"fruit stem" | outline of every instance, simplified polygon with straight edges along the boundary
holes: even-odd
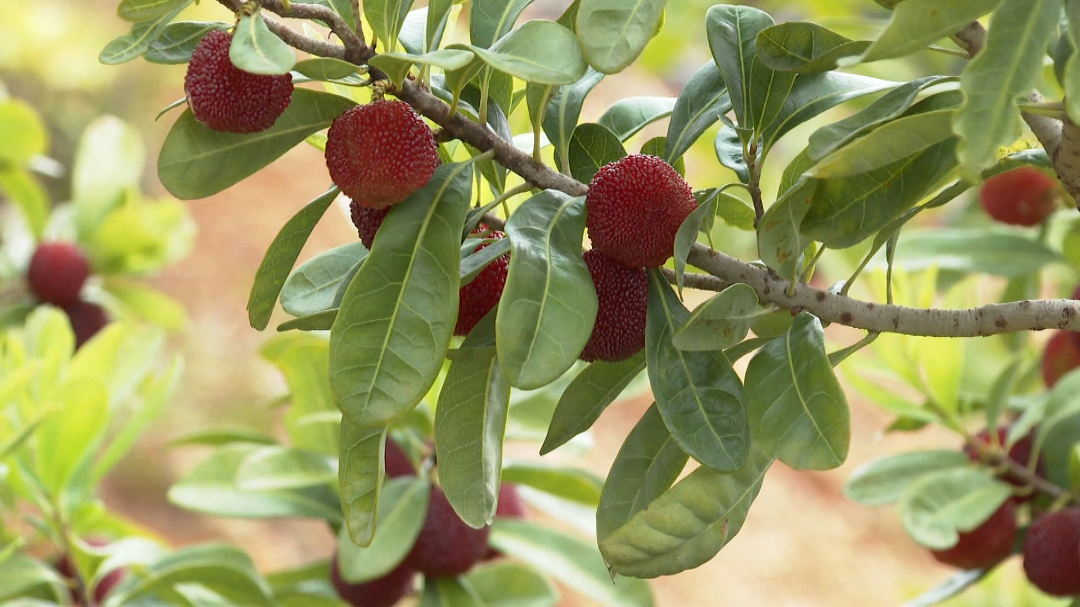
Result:
[[[1027,466],[1022,465],[1001,450],[995,449],[988,445],[969,436],[965,436],[966,444],[979,456],[980,460],[992,467],[1000,467],[1006,471],[1008,476],[1018,479],[1033,490],[1046,494],[1054,498],[1054,504],[1050,511],[1059,510],[1072,502],[1080,506],[1080,497],[1039,476],[1034,469],[1029,469],[1030,466],[1038,464],[1038,454],[1034,452]]]

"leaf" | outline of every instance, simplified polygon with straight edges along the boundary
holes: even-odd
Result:
[[[712,225],[716,212],[717,195],[710,195],[704,202],[699,204],[683,222],[677,231],[674,243],[674,260],[677,286],[681,295],[684,284],[687,257],[693,246],[697,242],[698,234],[703,231],[708,234],[708,230],[703,230],[703,226]]]
[[[438,49],[441,44],[442,39],[453,8],[456,3],[454,0],[429,0],[427,10],[427,18],[425,30],[425,41],[424,50],[430,52]]]
[[[599,361],[592,363],[573,379],[558,401],[540,452],[544,455],[565,444],[573,438],[588,430],[601,414],[645,368],[645,352],[640,352],[629,359],[615,363]]]
[[[531,464],[508,464],[502,471],[502,483],[509,483],[530,487],[569,501],[595,507],[599,501],[603,482],[593,474],[583,469]]]
[[[760,109],[755,102],[752,93],[752,82],[763,82],[754,78],[753,71],[756,65],[756,40],[759,33],[774,24],[773,19],[766,13],[753,7],[724,5],[715,5],[707,11],[706,24],[710,48],[715,62],[727,86],[732,106],[736,114],[738,125],[744,128],[759,128],[757,114]],[[770,69],[758,64],[757,71],[769,84],[766,91],[760,91],[759,96],[773,89],[784,90],[794,81],[795,74],[782,73],[775,75],[778,80],[770,79]]]
[[[260,13],[242,16],[235,27],[229,53],[229,57],[234,66],[245,72],[263,75],[286,75],[296,64],[296,56],[292,49],[280,38],[269,30]]]
[[[369,547],[359,547],[349,539],[347,530],[343,528],[339,534],[337,557],[342,578],[351,585],[381,578],[395,568],[406,556],[411,549],[423,526],[429,502],[430,484],[426,479],[411,476],[387,480],[379,499],[380,527]]]
[[[297,62],[293,68],[296,72],[313,80],[328,81],[344,79],[354,75],[357,69],[356,65],[340,59],[321,57],[316,57]]]
[[[21,212],[31,232],[35,238],[40,238],[46,227],[49,216],[49,202],[48,193],[39,181],[27,170],[15,168],[0,169],[0,193]]]
[[[753,321],[769,311],[761,306],[753,289],[746,284],[733,284],[694,309],[685,324],[677,329],[672,338],[672,343],[675,348],[686,351],[710,351],[730,348],[742,342],[745,338]]]
[[[586,58],[592,67],[606,74],[618,73],[630,65],[639,55],[658,30],[667,0],[582,0],[578,7],[575,22],[576,32]]]
[[[504,377],[493,347],[474,347],[475,338],[470,336],[454,358],[440,393],[436,409],[434,435],[440,482],[448,500],[463,522],[475,528],[481,528],[494,520],[497,505],[499,480],[502,469],[503,445],[510,395],[510,386]]]
[[[569,163],[571,174],[576,180],[582,183],[590,183],[594,175],[604,166],[626,156],[626,152],[622,145],[618,136],[607,128],[598,124],[586,123],[578,126],[575,130],[569,144]]]
[[[1076,52],[1075,41],[1080,39],[1080,5],[1074,0],[1065,0],[1065,17],[1063,30],[1058,47],[1059,53],[1063,51],[1069,54],[1060,57],[1055,54],[1054,59],[1055,73],[1064,90],[1065,95],[1064,102],[1069,118],[1074,124],[1080,121],[1080,62],[1080,53]]]
[[[1012,494],[1011,486],[995,479],[983,469],[967,468],[947,469],[924,477],[908,489],[900,503],[900,514],[905,530],[919,544],[935,550],[942,550],[954,547],[959,540],[959,533],[971,531],[987,520]]]
[[[789,88],[783,88],[783,83],[773,82],[773,86],[759,99],[756,88],[754,102],[762,105],[756,129],[764,141],[765,153],[783,136],[799,125],[840,104],[857,98],[897,87],[899,83],[885,81],[858,75],[832,71],[824,73],[808,75],[802,74],[796,75]],[[784,72],[773,72],[771,77],[777,79]]]
[[[323,311],[334,307],[337,293],[355,273],[356,265],[363,262],[367,255],[367,249],[359,241],[322,252],[302,264],[289,275],[282,288],[280,297],[283,310],[295,316],[303,316]]]
[[[802,22],[789,22],[763,29],[757,36],[756,47],[758,58],[765,66],[773,70],[790,71],[797,73],[812,73],[823,72],[834,69],[841,58],[860,54],[872,43],[868,41],[853,41],[817,24]]]
[[[122,0],[117,8],[117,14],[120,18],[130,22],[139,22],[153,20],[178,9],[186,8],[193,0]]]
[[[926,450],[900,454],[877,459],[861,466],[854,471],[844,488],[844,495],[854,501],[867,506],[876,506],[894,503],[902,498],[909,488],[925,476],[944,470],[969,467],[973,465],[967,455],[960,451],[950,450]]]
[[[452,49],[444,49],[417,55],[398,53],[381,53],[370,59],[370,65],[384,70],[393,82],[400,83],[405,80],[410,69],[416,65],[432,66],[451,71],[463,69],[475,60],[475,56],[470,50]]]
[[[338,413],[331,394],[327,372],[329,361],[329,345],[325,338],[303,335],[285,335],[272,338],[266,342],[261,351],[263,358],[277,366],[283,375],[292,399],[284,417],[285,426],[291,446],[330,455],[337,455],[339,451],[339,428],[328,424],[308,424],[303,421],[315,416]]]
[[[328,456],[319,453],[279,446],[268,446],[255,451],[245,458],[237,470],[236,481],[238,489],[258,491],[305,488],[333,483],[337,478],[337,469],[336,462]]]
[[[815,181],[803,179],[799,181],[782,195],[763,215],[758,225],[758,251],[762,261],[784,278],[791,280],[799,268],[799,257],[812,240],[803,236],[800,226],[813,201],[813,195],[816,185]]]
[[[66,583],[55,570],[44,563],[23,554],[16,554],[0,562],[0,600],[14,599],[42,585],[62,586]]]
[[[461,577],[441,577],[439,578],[425,578],[423,593],[420,604],[423,607],[484,607],[480,598],[472,587]]]
[[[1060,0],[999,0],[1001,5],[993,14],[985,47],[966,68],[961,79],[961,88],[965,98],[956,115],[953,128],[961,140],[957,150],[963,176],[970,181],[979,181],[979,172],[995,163],[998,147],[1013,143],[1022,133],[1022,124],[1016,103],[1017,98],[1028,93],[1033,87],[1040,71],[1047,40],[1056,28],[1061,8]],[[986,5],[992,7],[998,1],[986,0]]]
[[[271,436],[250,428],[242,426],[217,426],[207,429],[190,432],[170,441],[169,446],[173,447],[191,445],[220,446],[235,443],[248,443],[268,445],[277,444],[277,440]]]
[[[750,450],[750,436],[743,404],[742,384],[722,352],[683,352],[674,348],[670,341],[676,329],[684,325],[689,316],[659,270],[650,270],[648,317],[646,331],[646,350],[649,376],[658,408],[674,438],[683,450],[703,464],[718,470],[734,470],[744,466]]]
[[[242,134],[213,131],[197,121],[189,110],[185,111],[175,123],[164,141],[158,161],[158,175],[166,189],[173,195],[185,200],[204,198],[228,188],[265,167],[313,133],[329,127],[334,119],[355,104],[351,100],[335,95],[297,88],[292,95],[290,104],[272,127],[259,133]]]
[[[542,124],[543,130],[555,147],[557,163],[561,170],[566,170],[569,156],[569,143],[577,125],[585,98],[605,75],[590,68],[579,80],[571,85],[562,87],[547,105]]]
[[[222,31],[228,29],[231,25],[221,22],[204,22],[182,21],[168,24],[158,38],[151,43],[144,56],[147,61],[160,64],[183,64],[189,61],[195,48],[205,35],[212,31]]]
[[[383,45],[383,49],[394,52],[399,34],[414,0],[365,0],[363,7],[364,15],[374,34]]]
[[[429,183],[392,209],[383,222],[371,252],[346,291],[330,335],[330,382],[338,407],[358,425],[369,427],[386,425],[408,413],[428,391],[437,377],[450,342],[458,311],[459,257],[460,232],[470,200],[472,163],[439,166]]]
[[[594,547],[548,527],[526,521],[499,518],[492,526],[489,541],[494,548],[548,575],[563,584],[596,602],[611,607],[651,607],[654,603],[651,591],[647,582],[630,578],[619,578],[613,584],[603,560]]]
[[[145,285],[140,282],[130,282],[112,279],[104,284],[106,290],[115,297],[119,305],[131,316],[150,322],[170,331],[180,331],[186,328],[189,321],[183,304],[162,292]]]
[[[54,392],[58,411],[44,419],[36,433],[35,440],[37,451],[37,473],[44,488],[54,500],[58,500],[75,473],[96,451],[109,421],[109,402],[107,388],[96,378],[71,379]]]
[[[365,428],[346,416],[341,423],[339,478],[341,505],[346,530],[353,543],[362,547],[371,546],[375,533],[381,487],[384,475],[384,454],[387,428]]]
[[[130,32],[114,39],[107,44],[100,53],[98,58],[101,63],[108,65],[115,65],[130,61],[142,55],[150,48],[151,44],[161,36],[170,22],[183,10],[184,6],[178,6],[154,19],[135,24]]]
[[[16,168],[29,162],[33,157],[48,152],[49,136],[46,126],[33,106],[23,101],[15,99],[0,100],[0,131],[4,132],[4,138],[0,142],[0,163],[17,166],[4,169]]]
[[[494,69],[529,82],[539,84],[572,84],[585,74],[587,66],[573,32],[554,22],[539,20],[527,21],[498,40],[488,49],[467,45],[452,45],[452,48],[467,48],[475,53],[477,57]]]
[[[469,21],[470,40],[473,45],[483,48],[488,48],[513,28],[515,22],[522,12],[534,0],[474,0],[470,10]]]
[[[732,103],[726,87],[724,78],[714,62],[709,61],[695,72],[682,90],[674,106],[666,135],[666,146],[663,156],[669,163],[683,156],[696,140],[723,115],[732,109]]]
[[[285,332],[294,330],[305,331],[327,331],[331,330],[339,312],[339,308],[334,308],[320,312],[292,319],[281,324],[275,329],[279,332]]]
[[[620,140],[624,142],[648,125],[671,115],[677,99],[669,97],[630,97],[618,101],[606,110],[596,123],[608,128],[618,136]]]
[[[465,574],[465,580],[476,592],[486,607],[553,607],[559,602],[559,594],[555,587],[543,576],[532,569],[520,564],[503,560],[476,567]]]
[[[677,483],[638,512],[625,524],[600,541],[601,551],[612,570],[623,575],[650,578],[677,573],[704,564],[719,552],[739,531],[772,461],[762,449],[754,447],[746,464],[736,471],[724,473],[702,466]]]
[[[808,172],[807,176],[819,179],[840,178],[869,172],[908,157],[952,137],[951,124],[956,112],[953,108],[916,114],[894,120],[872,131],[865,136],[838,150],[823,159]]]
[[[735,129],[725,125],[720,128],[714,141],[714,150],[721,165],[732,170],[743,184],[749,183],[749,169],[745,158],[743,145],[738,133]]]
[[[909,231],[902,235],[895,258],[898,265],[908,271],[918,271],[934,265],[941,270],[982,273],[1011,278],[1033,274],[1047,264],[1062,261],[1060,255],[1041,242],[1037,241],[1020,231],[995,228],[954,228],[947,230],[933,230]]]
[[[905,607],[932,607],[960,594],[974,584],[982,580],[992,569],[975,569],[958,572],[941,584],[911,601],[905,603]]]
[[[894,7],[892,18],[887,27],[862,55],[840,63],[845,66],[858,63],[905,56],[921,50],[940,39],[954,34],[973,21],[995,9],[1003,0],[974,0],[944,4],[935,0],[905,0]]]
[[[337,186],[332,186],[329,190],[309,203],[288,221],[278,233],[268,249],[256,273],[249,296],[247,307],[250,325],[261,332],[268,325],[274,306],[294,264],[312,231],[327,209],[337,197],[339,193]]]
[[[186,582],[195,582],[234,603],[248,605],[274,605],[269,586],[256,570],[249,556],[237,547],[220,544],[205,544],[182,548],[164,556],[146,569],[144,575],[130,575],[108,594],[104,607],[115,607],[135,603],[135,599],[152,597],[171,590],[174,585]]]
[[[523,389],[539,388],[552,382],[572,367],[589,339],[598,304],[591,277],[580,253],[585,223],[584,197],[572,198],[554,190],[546,190],[524,202],[512,215],[506,226],[512,249],[507,280],[498,307],[496,322],[498,360],[510,385]]]
[[[608,537],[670,488],[686,466],[689,456],[680,448],[671,435],[654,403],[646,412],[627,436],[614,461],[603,488],[596,514],[597,538],[601,543]]]
[[[510,252],[511,248],[511,242],[507,239],[503,238],[477,251],[462,259],[461,270],[461,285],[463,286],[470,283],[477,276],[491,263],[500,257]]]
[[[75,221],[79,235],[84,238],[94,232],[103,219],[123,203],[126,192],[139,186],[145,166],[146,152],[141,133],[134,127],[113,116],[104,116],[96,119],[87,126],[79,140],[72,172],[71,196],[76,208]]]

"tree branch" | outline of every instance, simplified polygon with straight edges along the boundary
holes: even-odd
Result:
[[[260,0],[261,5],[268,10],[283,17],[307,19],[317,19],[325,22],[331,27],[331,31],[340,38],[345,46],[335,44],[307,36],[275,20],[263,17],[268,29],[289,45],[313,55],[350,61],[356,63],[367,60],[370,56],[363,56],[367,46],[347,25],[339,15],[331,9],[320,5],[300,3],[290,3],[290,9],[286,10],[280,0]],[[238,11],[243,0],[218,0],[219,3],[234,12]]]

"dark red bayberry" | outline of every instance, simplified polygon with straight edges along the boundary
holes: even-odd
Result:
[[[411,567],[430,577],[454,576],[466,573],[488,553],[487,541],[489,533],[489,527],[474,529],[461,520],[453,509],[441,488],[432,485],[429,507],[424,524],[415,544],[405,560]]]
[[[1026,574],[1031,583],[1044,592],[1054,596],[1080,596],[1080,508],[1072,508],[1043,516],[1035,521],[1028,530],[1023,547],[1023,563]]]
[[[1043,354],[1042,365],[1042,373],[1044,381],[1047,387],[1053,387],[1061,377],[1080,366],[1080,347],[1069,331],[1057,331],[1048,342]]]
[[[416,572],[405,564],[400,564],[389,573],[380,578],[366,582],[355,584],[348,583],[341,575],[338,559],[336,555],[331,564],[330,579],[333,586],[342,600],[355,607],[390,607],[398,603],[414,589]]]
[[[31,290],[39,301],[59,306],[64,306],[76,303],[83,285],[90,274],[89,262],[81,250],[73,244],[60,242],[40,244],[32,256],[28,269],[27,278]]]
[[[68,318],[75,336],[76,349],[80,348],[110,322],[104,309],[100,306],[89,302],[81,301],[63,308]]]
[[[1054,210],[1057,204],[1056,181],[1041,170],[1030,166],[1024,166],[992,177],[986,180],[980,190],[981,203],[986,212],[997,221],[1011,225],[1034,226],[1045,220]]]
[[[1017,533],[1015,504],[1010,498],[988,519],[973,531],[960,533],[960,539],[955,546],[946,550],[932,551],[934,558],[940,562],[963,569],[990,568],[1011,555]]]
[[[352,221],[357,230],[361,241],[366,248],[370,250],[372,247],[375,235],[389,211],[389,207],[381,209],[376,209],[362,205],[354,200],[350,202],[350,208]]]
[[[386,477],[391,478],[416,475],[416,470],[414,464],[402,448],[392,438],[387,438],[385,445],[384,462],[385,473]]]
[[[91,596],[94,606],[104,603],[108,595],[123,579],[126,574],[126,569],[120,567],[110,572],[93,586]],[[64,555],[57,561],[55,566],[58,573],[67,580],[74,580],[76,576],[75,568],[68,555]],[[86,538],[85,542],[92,547],[103,548],[109,544],[103,540],[94,538]],[[72,589],[71,594],[73,602],[77,605],[81,604],[80,596],[76,589]],[[83,580],[85,584],[91,580]]]
[[[498,303],[504,289],[508,273],[509,253],[497,258],[483,269],[470,283],[461,287],[459,291],[459,310],[454,335],[467,336],[479,321],[485,317]],[[504,238],[505,234],[500,231],[491,231],[488,238],[498,240]],[[476,234],[486,231],[486,226],[481,225],[472,233]],[[477,247],[474,252],[489,246],[485,244]]]
[[[597,361],[616,362],[629,358],[644,348],[647,310],[648,282],[644,269],[627,267],[596,249],[591,249],[582,255],[595,285],[599,305],[596,319],[589,341],[580,355],[581,359],[588,362]]]

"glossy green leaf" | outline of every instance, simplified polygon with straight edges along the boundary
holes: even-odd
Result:
[[[336,462],[328,456],[318,453],[278,446],[267,446],[256,451],[247,456],[236,471],[236,484],[239,489],[257,491],[305,488],[333,483],[337,478],[337,469]]]
[[[749,183],[749,171],[744,152],[743,144],[737,130],[725,125],[720,128],[714,141],[714,150],[721,165],[732,170],[742,183]]]
[[[1057,26],[1061,8],[1060,0],[986,0],[985,4],[992,6],[1000,3],[991,20],[985,47],[965,69],[960,83],[965,99],[958,111],[954,123],[954,130],[961,139],[957,151],[963,176],[971,181],[978,181],[980,172],[995,163],[998,148],[1013,143],[1022,133],[1022,121],[1016,104],[1018,98],[1030,92],[1038,78],[1048,39]]]
[[[0,562],[0,600],[14,599],[43,585],[61,586],[66,583],[53,568],[38,560],[22,554],[16,554]]]
[[[238,68],[246,72],[263,75],[286,75],[296,64],[296,57],[293,49],[280,38],[269,30],[260,13],[252,15],[246,15],[240,18],[234,30],[229,55],[231,62]]]
[[[387,428],[364,428],[347,417],[341,423],[339,474],[341,505],[346,530],[353,543],[364,548],[372,543],[375,533],[379,499],[384,473],[384,454]]]
[[[256,173],[315,132],[329,127],[333,119],[354,105],[352,101],[343,97],[301,88],[297,88],[293,93],[289,106],[270,129],[254,134],[241,134],[213,131],[197,121],[188,109],[175,123],[164,141],[158,161],[158,175],[166,189],[176,197],[186,200],[203,198],[221,191]]]
[[[345,79],[355,74],[357,69],[356,65],[340,59],[321,57],[316,57],[297,62],[293,68],[296,72],[313,80],[327,81]]]
[[[951,137],[951,125],[956,109],[943,109],[899,118],[872,131],[865,136],[823,158],[807,175],[818,179],[841,178],[869,172],[895,162],[903,160]]]
[[[707,230],[703,230],[703,225],[708,225],[713,223],[716,212],[717,196],[713,195],[708,197],[693,210],[682,223],[677,231],[674,243],[674,261],[676,277],[676,284],[680,294],[684,286],[687,257],[694,244],[696,244],[699,233]]]
[[[134,24],[130,32],[114,39],[107,44],[100,53],[98,58],[101,63],[108,65],[115,65],[130,61],[142,55],[150,48],[151,44],[161,36],[170,22],[183,10],[184,6],[175,7],[153,19]]]
[[[459,257],[460,231],[470,202],[472,163],[440,166],[428,184],[392,209],[380,228],[380,232],[367,259],[347,288],[331,333],[330,382],[338,407],[358,425],[370,427],[385,425],[407,414],[425,395],[436,379],[451,339],[458,311]]]
[[[576,436],[588,430],[604,411],[645,368],[645,356],[643,351],[626,360],[615,363],[599,361],[592,363],[576,376],[561,396],[556,407],[540,452],[544,455],[565,444]]]
[[[1062,260],[1060,255],[1044,243],[1038,241],[1019,231],[996,228],[957,228],[945,230],[910,231],[901,236],[895,259],[898,266],[910,271],[916,271],[934,266],[941,270],[954,270],[964,272],[977,272],[1011,278],[1033,274],[1045,265]]]
[[[463,286],[469,283],[497,258],[510,252],[511,248],[511,242],[507,239],[503,238],[486,247],[475,252],[462,260],[461,269],[461,285]]]
[[[862,55],[841,63],[845,65],[904,56],[916,52],[941,39],[952,35],[980,17],[994,10],[1003,0],[967,0],[963,2],[942,3],[936,0],[905,0],[897,5],[888,26]]]
[[[236,604],[253,605],[274,605],[269,586],[258,573],[250,557],[237,547],[220,544],[204,544],[179,549],[164,556],[152,564],[140,575],[129,575],[109,595],[103,607],[117,607],[153,597],[171,591],[174,585],[189,582],[194,582]]]
[[[800,227],[811,206],[816,183],[812,180],[802,179],[790,188],[766,211],[758,225],[758,251],[762,260],[782,277],[789,279],[794,276],[799,267],[799,257],[812,240],[803,236]]]
[[[465,580],[476,592],[486,607],[554,607],[559,601],[559,594],[555,587],[542,575],[530,568],[520,564],[503,560],[474,568],[465,575]]]
[[[666,137],[662,136],[658,136],[646,141],[642,146],[638,153],[663,158],[663,154],[666,148]],[[677,173],[684,178],[686,177],[686,166],[685,159],[680,157],[670,164],[675,169]]]
[[[101,437],[109,422],[109,402],[107,389],[100,380],[93,378],[73,379],[62,385],[55,393],[57,411],[46,418],[36,432],[35,439],[37,450],[37,472],[45,489],[56,500],[79,467],[85,464],[84,460],[92,455],[99,445]]]
[[[984,470],[969,468],[943,470],[923,478],[909,488],[900,504],[900,514],[905,529],[916,542],[931,549],[940,550],[954,547],[959,539],[959,533],[973,530],[987,520],[1012,494],[1011,486],[994,478]]]
[[[618,101],[606,110],[597,122],[611,130],[624,142],[648,125],[671,115],[677,99],[669,97],[631,97]]]
[[[686,351],[708,351],[725,349],[742,342],[745,338],[753,321],[769,311],[761,306],[753,289],[746,284],[733,284],[694,309],[686,323],[677,329],[672,338],[672,343],[676,348]]]
[[[489,542],[494,548],[544,573],[595,602],[610,607],[651,607],[654,603],[649,585],[645,581],[629,578],[618,578],[614,584],[597,548],[545,526],[525,521],[508,519],[499,519],[492,525]]]
[[[322,252],[302,264],[291,273],[282,287],[280,296],[282,307],[286,312],[295,316],[303,316],[323,311],[334,307],[336,296],[339,291],[355,273],[354,268],[367,257],[367,249],[359,241]]]
[[[353,584],[365,582],[382,577],[395,568],[406,556],[411,549],[423,526],[429,502],[430,484],[426,479],[415,477],[405,477],[388,480],[383,488],[379,505],[379,529],[370,545],[366,547],[357,546],[350,540],[346,529],[342,527],[338,543],[338,560],[342,578]]]
[[[597,70],[607,74],[618,73],[631,64],[639,55],[658,30],[667,0],[582,0],[578,6],[575,23],[577,35],[589,64]]]
[[[257,330],[264,330],[268,323],[276,302],[297,258],[315,226],[338,195],[338,188],[335,186],[308,204],[289,220],[278,233],[268,249],[256,273],[247,304],[250,325]]]
[[[296,318],[282,323],[276,327],[276,331],[280,332],[284,332],[297,330],[302,331],[327,331],[331,330],[339,312],[339,308],[333,308],[324,311]]]
[[[481,599],[475,590],[462,577],[426,577],[419,607],[484,607]]]
[[[718,121],[721,115],[725,114],[732,109],[732,102],[728,94],[724,78],[714,62],[709,61],[695,72],[682,90],[674,106],[666,135],[666,146],[663,156],[669,163],[681,157],[706,130]]]
[[[475,46],[453,45],[453,48],[469,48],[479,58],[493,69],[529,82],[539,84],[572,84],[585,74],[587,66],[573,32],[552,21],[535,20],[526,22],[498,40],[488,49]]]
[[[627,436],[612,465],[603,488],[596,514],[597,538],[601,543],[608,537],[670,488],[686,466],[689,457],[674,440],[654,403],[646,412]]]
[[[777,73],[756,62],[756,41],[759,33],[774,24],[773,19],[766,13],[758,9],[746,6],[716,5],[708,10],[706,21],[709,42],[714,60],[728,88],[728,92],[739,126],[746,128],[755,128],[759,126],[757,118],[760,107],[756,104],[752,84],[755,74],[764,76],[769,84],[766,90],[757,92],[756,97],[760,99],[773,89],[787,90],[796,77],[792,73]],[[775,75],[779,80],[769,80],[769,75]]]
[[[703,564],[712,558],[738,533],[757,494],[772,460],[762,449],[754,447],[745,465],[733,472],[724,473],[702,466],[656,498],[627,522],[600,541],[600,549],[613,572],[629,576],[650,578],[677,573]]]
[[[178,9],[184,8],[191,4],[193,0],[122,0],[117,7],[117,15],[122,19],[132,22],[139,22],[153,20]]]
[[[900,500],[911,486],[927,475],[943,470],[970,467],[971,463],[967,455],[960,451],[952,450],[927,450],[906,453],[890,456],[875,460],[861,466],[854,471],[844,488],[844,494],[850,499],[863,505],[874,506],[890,504]]]
[[[291,402],[285,414],[284,420],[290,443],[294,447],[335,456],[339,451],[339,428],[326,424],[308,424],[303,421],[317,415],[334,414],[338,412],[331,394],[327,373],[329,362],[329,346],[325,338],[306,335],[283,335],[269,339],[263,347],[261,353],[264,358],[278,367],[284,377],[291,396]]]
[[[444,36],[447,24],[450,18],[452,9],[457,2],[453,0],[429,0],[427,9],[425,33],[425,43],[423,50],[430,52],[438,49]]]
[[[783,88],[783,83],[773,82],[773,87],[763,94],[754,88],[754,103],[759,105],[757,130],[765,142],[766,149],[770,148],[779,139],[799,125],[842,103],[867,95],[895,88],[898,83],[847,73],[833,71],[819,74],[797,74],[788,88]],[[775,81],[784,72],[772,72]]]
[[[734,470],[743,466],[750,452],[750,435],[743,403],[743,391],[739,378],[722,352],[682,352],[671,344],[672,334],[686,323],[689,315],[659,270],[649,270],[649,300],[646,333],[646,349],[649,377],[659,410],[673,436],[682,449],[701,463],[717,470]]]
[[[578,126],[575,130],[569,144],[569,163],[571,174],[577,181],[590,184],[596,172],[605,165],[618,160],[626,156],[626,152],[622,145],[618,136],[610,130],[601,125],[593,123],[586,123]]]
[[[510,385],[523,389],[539,388],[552,382],[572,367],[590,337],[598,304],[591,277],[580,254],[585,222],[585,206],[583,197],[572,198],[553,190],[547,190],[527,200],[513,213],[505,228],[512,245],[508,278],[499,304],[496,323],[498,360]]]
[[[103,219],[123,203],[127,190],[139,187],[145,166],[146,152],[141,133],[133,126],[113,116],[104,116],[96,119],[87,126],[79,140],[72,172],[71,196],[76,208],[76,226],[80,235],[85,238],[94,232]]]
[[[774,454],[777,459],[798,470],[824,470],[836,468],[846,460],[851,438],[850,414],[846,398],[829,362],[824,347],[824,333],[820,321],[808,312],[799,314],[785,336],[766,345],[751,360],[746,373],[747,412],[754,442]]]
[[[799,73],[812,73],[828,71],[835,68],[839,59],[844,57],[861,54],[871,43],[867,41],[853,41],[817,24],[802,22],[789,22],[763,29],[757,36],[756,45],[758,59],[769,69]]]
[[[384,50],[395,51],[396,43],[403,24],[412,5],[414,0],[366,0],[363,5],[364,17],[371,27],[375,35],[381,43]]]
[[[443,49],[419,55],[415,55],[400,53],[380,53],[369,62],[371,66],[384,70],[393,82],[399,83],[404,81],[413,66],[420,65],[437,67],[448,71],[459,70],[466,67],[475,60],[475,56],[470,50],[456,49]]]
[[[29,104],[21,100],[10,99],[0,102],[0,132],[5,133],[0,143],[0,163],[15,165],[23,165],[36,155],[44,154],[48,150],[49,138],[47,129],[38,112]]]
[[[170,441],[169,445],[173,447],[189,445],[220,446],[235,443],[248,443],[268,445],[277,444],[277,440],[272,436],[244,426],[218,426],[210,428],[187,433]]]
[[[473,45],[483,48],[488,48],[513,28],[515,22],[525,8],[532,3],[532,0],[474,0],[470,9],[469,22],[470,41]]]
[[[208,32],[228,29],[231,25],[221,22],[203,22],[181,21],[168,24],[159,37],[151,43],[144,56],[147,61],[160,64],[183,64],[189,61],[197,45]]]
[[[519,463],[507,465],[503,470],[501,482],[527,486],[564,499],[589,506],[596,506],[599,501],[603,482],[593,474],[583,469]]]
[[[589,68],[583,76],[573,84],[560,88],[547,105],[542,124],[543,130],[552,144],[555,146],[557,164],[564,170],[568,162],[570,140],[577,126],[583,104],[587,96],[605,75]]]

